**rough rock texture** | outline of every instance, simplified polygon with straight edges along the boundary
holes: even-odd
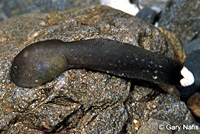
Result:
[[[188,99],[187,104],[188,106],[194,114],[200,118],[200,92],[197,92],[194,94]]]
[[[145,133],[150,134],[172,134],[172,130],[168,130],[164,127],[170,124],[169,123],[165,121],[158,120],[150,118],[147,123],[142,125],[138,131],[137,134],[147,134]]]
[[[70,133],[74,132],[79,133],[117,133],[132,132],[133,119],[139,120],[136,124],[138,127],[146,122],[151,118],[157,119],[180,125],[183,123],[195,123],[190,113],[183,102],[178,101],[171,96],[166,94],[156,86],[146,82],[148,86],[138,86],[134,87],[134,91],[130,91],[130,82],[110,75],[84,70],[72,70],[66,71],[52,81],[42,86],[35,88],[24,88],[18,87],[10,81],[10,70],[11,64],[14,58],[20,51],[31,43],[47,39],[60,39],[67,42],[77,40],[103,37],[128,43],[155,52],[160,53],[170,58],[174,58],[174,52],[168,41],[160,30],[152,26],[147,24],[136,17],[124,13],[105,6],[98,6],[94,7],[85,7],[74,10],[52,13],[34,13],[16,18],[9,19],[1,22],[0,29],[0,130],[3,133],[36,133],[53,132]],[[133,83],[137,85],[145,82],[135,80]]]
[[[170,7],[165,9],[165,10],[161,15],[161,17],[159,21],[159,26],[166,30],[167,30],[173,33],[182,40],[184,44],[194,38],[199,34],[200,34],[200,12],[199,7],[200,9],[200,4],[199,0],[174,0]]]
[[[0,21],[8,18],[26,13],[39,12],[46,12],[55,11],[68,10],[73,8],[78,7],[85,5],[95,5],[99,4],[99,0],[1,0],[0,3]]]
[[[126,102],[126,107],[128,112],[129,118],[127,125],[127,132],[129,133],[133,133],[137,132],[138,128],[142,127],[145,124],[150,124],[148,127],[149,127],[149,131],[146,131],[145,134],[151,133],[153,130],[156,124],[153,123],[151,127],[151,124],[148,120],[152,118],[159,120],[163,122],[164,121],[171,125],[176,125],[180,126],[183,124],[194,124],[193,118],[190,112],[187,108],[184,102],[179,101],[172,96],[164,94],[160,94],[160,93],[154,86],[154,90],[145,86],[134,86],[134,91],[130,92],[129,97]],[[140,132],[145,132],[142,130],[140,130]],[[161,132],[164,133],[162,130]],[[141,92],[144,91],[146,92]],[[166,126],[165,124],[164,127]],[[145,128],[140,128],[143,129]],[[159,130],[157,131],[160,132]]]
[[[181,61],[179,62],[184,63],[185,59],[186,59],[186,55],[185,50],[182,43],[181,43],[180,39],[179,39],[175,36],[176,35],[166,30],[164,30],[160,27],[157,28],[161,31],[161,32],[165,34],[165,36],[172,47],[174,51],[174,56],[175,54],[174,59],[177,61]]]

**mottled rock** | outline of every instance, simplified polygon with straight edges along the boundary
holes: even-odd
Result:
[[[20,122],[18,123],[10,124],[9,127],[6,131],[2,131],[2,133],[0,130],[1,134],[19,134],[17,133],[24,134],[45,134],[45,132],[44,131],[40,131],[36,129],[34,129],[30,127],[28,127]]]
[[[84,133],[90,134],[99,133],[99,132],[104,133],[119,133],[122,129],[125,123],[128,118],[128,116],[127,112],[123,103],[118,104],[117,102],[117,104],[112,106],[113,107],[105,106],[104,106],[100,109],[96,109],[88,111],[87,113],[80,121],[77,125],[77,129],[78,129]]]
[[[199,134],[200,132],[199,130],[198,132],[199,129],[198,128],[194,130],[194,129],[189,130],[191,129],[186,130],[181,130],[174,133],[175,134]],[[191,128],[193,127],[191,124]],[[197,127],[198,127],[198,126],[197,125]],[[197,131],[197,129],[198,129],[198,130]]]
[[[182,43],[181,43],[180,39],[179,39],[175,36],[176,35],[168,31],[163,29],[160,27],[157,28],[160,29],[161,32],[165,34],[165,36],[167,39],[169,43],[172,47],[174,51],[175,56],[175,60],[180,62],[183,63],[184,63],[185,59],[186,59],[186,55],[185,50]]]
[[[146,105],[147,100],[151,100],[147,107],[151,108],[155,106],[154,110],[155,114],[151,114],[152,110],[146,110],[143,114],[140,105],[135,105],[128,99],[129,103],[124,103],[127,99],[130,92],[130,84],[127,80],[101,73],[84,70],[72,70],[66,71],[52,81],[42,86],[34,88],[20,88],[10,81],[10,69],[13,59],[20,51],[31,43],[48,39],[60,39],[67,42],[76,40],[97,38],[102,37],[132,44],[136,46],[141,47],[150,51],[162,54],[170,58],[174,58],[174,53],[173,48],[160,30],[142,21],[138,18],[113,9],[106,6],[96,6],[94,7],[84,7],[68,11],[49,13],[34,13],[2,21],[0,27],[0,107],[0,130],[8,133],[13,131],[20,132],[60,132],[66,133],[75,132],[79,133],[84,132],[89,133],[102,132],[117,133],[126,130],[126,121],[132,120],[133,114],[138,115],[136,119],[140,121],[144,118],[142,115],[149,115],[144,122],[148,121],[151,116],[164,121],[173,118],[172,121],[179,123],[185,121],[194,122],[188,110],[183,103],[173,99],[170,95],[158,95],[163,92],[160,88],[154,86],[151,88],[145,88],[141,91],[135,94],[137,97],[136,101],[139,100],[141,104]],[[140,84],[144,81],[132,81],[136,84]],[[175,115],[168,111],[168,109],[179,114]],[[135,113],[131,113],[131,109],[137,109]],[[179,109],[176,108],[177,104]],[[108,124],[104,126],[107,122]]]
[[[200,19],[199,15],[200,13],[200,9],[199,11],[200,4],[198,0],[189,0],[191,1],[185,0],[175,0],[177,1],[173,1],[170,7],[165,9],[165,10],[161,15],[161,17],[159,21],[159,26],[166,30],[167,30],[173,33],[179,38],[183,41],[184,44],[189,41],[190,41],[196,36],[200,33]]]
[[[169,122],[153,119],[152,118],[148,120],[147,124],[143,124],[138,131],[137,134],[156,134],[154,133],[159,134],[172,134],[172,130],[168,130],[167,131],[166,126],[171,124],[167,123]]]
[[[181,126],[183,125],[194,124],[198,126],[198,124],[195,124],[195,122],[192,116],[190,111],[187,108],[184,102],[179,101],[173,97],[169,95],[161,93],[160,92],[155,90],[155,86],[153,91],[150,87],[141,87],[135,86],[134,91],[131,92],[126,102],[126,105],[129,116],[129,118],[127,126],[127,132],[130,133],[135,133],[143,124],[147,124],[148,120],[151,118],[159,120],[168,122],[168,124],[173,125],[177,125]],[[149,128],[151,128],[156,127],[150,125]],[[138,94],[140,94],[140,98],[137,98]],[[139,131],[143,132],[143,129]],[[149,132],[151,131],[153,130],[149,130]]]
[[[200,92],[197,92],[191,96],[188,100],[187,102],[188,106],[194,114],[200,118]]]
[[[56,11],[67,10],[82,6],[87,5],[96,5],[100,4],[98,0],[8,0],[1,0],[0,3],[0,21],[13,16],[21,15],[26,13],[39,12],[45,12]]]

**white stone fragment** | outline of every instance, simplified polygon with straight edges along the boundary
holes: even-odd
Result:
[[[188,86],[192,85],[194,83],[195,79],[192,73],[184,66],[181,71],[181,75],[184,77],[180,80],[181,85],[185,87]]]

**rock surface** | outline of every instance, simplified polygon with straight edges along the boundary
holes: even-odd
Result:
[[[199,7],[200,9],[200,4],[199,0],[189,0],[191,1],[185,0],[175,0],[177,1],[173,1],[170,7],[165,9],[165,10],[161,15],[161,17],[159,21],[159,26],[166,30],[167,30],[173,33],[179,38],[181,39],[184,44],[187,42],[191,41],[194,38],[199,34],[200,34],[200,12]]]
[[[194,124],[193,119],[193,118],[190,112],[187,108],[184,102],[179,101],[173,97],[169,95],[164,94],[157,92],[155,87],[153,91],[151,88],[150,88],[139,86],[140,87],[135,86],[134,91],[130,92],[129,98],[127,99],[126,103],[126,107],[128,112],[129,118],[127,125],[127,132],[130,133],[134,133],[139,129],[138,133],[148,134],[153,132],[164,133],[166,132],[163,128],[163,130],[158,127],[155,130],[155,127],[163,123],[163,127],[166,128],[166,124],[169,124],[173,126],[177,125],[180,126],[183,124],[190,124],[188,123]],[[160,121],[149,121],[150,118],[156,119]],[[149,131],[143,131],[147,129],[144,128],[148,128],[148,130]],[[146,91],[143,94],[142,91]],[[166,133],[170,133],[170,131],[169,131]],[[198,126],[198,124],[195,125]],[[154,123],[157,122],[156,124]]]
[[[132,16],[105,6],[98,6],[94,7],[84,7],[68,11],[49,13],[34,13],[2,21],[0,27],[0,120],[0,130],[3,133],[10,133],[14,132],[23,133],[42,133],[46,132],[77,133],[115,133],[136,132],[141,125],[146,123],[151,118],[158,119],[162,121],[166,121],[176,125],[195,123],[190,112],[187,108],[184,103],[177,100],[173,97],[164,93],[160,88],[147,82],[137,81],[133,81],[132,85],[126,80],[105,74],[83,70],[72,70],[66,71],[52,81],[42,86],[35,88],[24,88],[18,87],[10,81],[10,69],[13,59],[20,51],[31,43],[38,41],[49,39],[60,39],[67,42],[76,40],[96,38],[102,37],[129,43],[142,48],[165,55],[170,58],[174,58],[173,48],[160,30],[142,21],[136,17]]]
[[[185,44],[184,47],[187,55],[188,55],[197,50],[200,50],[200,38],[193,40],[192,41]],[[197,58],[198,58],[198,57],[197,56]]]
[[[172,134],[172,131],[171,130],[167,130],[164,126],[166,126],[170,124],[167,122],[154,119],[153,120],[152,118],[148,120],[147,124],[143,124],[139,130],[138,130],[137,134],[146,134],[144,133],[152,134],[156,134],[154,133],[159,134]]]
[[[145,7],[139,11],[136,15],[138,17],[144,21],[148,23],[153,24],[155,22],[155,18],[157,14],[156,13],[155,11],[147,7]]]
[[[187,104],[188,106],[195,115],[199,117],[200,120],[200,92],[197,92],[194,94],[188,99]]]
[[[99,1],[97,0],[8,0],[1,0],[0,3],[0,21],[3,20],[4,20],[13,16],[21,15],[26,13],[39,12],[45,12],[56,11],[67,10],[85,5],[95,5],[99,4]]]

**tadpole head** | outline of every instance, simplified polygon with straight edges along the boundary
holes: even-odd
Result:
[[[30,51],[25,49],[16,56],[12,64],[11,69],[11,79],[17,86],[26,87],[32,87],[37,86],[41,84],[41,79],[39,75],[40,72],[41,74],[41,69],[43,68],[37,68],[41,65],[39,65],[40,60],[37,55],[32,55],[34,54]]]
[[[67,65],[66,58],[63,54],[59,48],[59,45],[57,45],[58,42],[53,41],[51,42],[48,41],[44,42],[38,42],[40,43],[30,45],[21,51],[15,58],[12,64],[11,71],[11,81],[13,81],[17,86],[24,87],[32,87],[39,86],[53,79],[61,73],[67,69]]]

